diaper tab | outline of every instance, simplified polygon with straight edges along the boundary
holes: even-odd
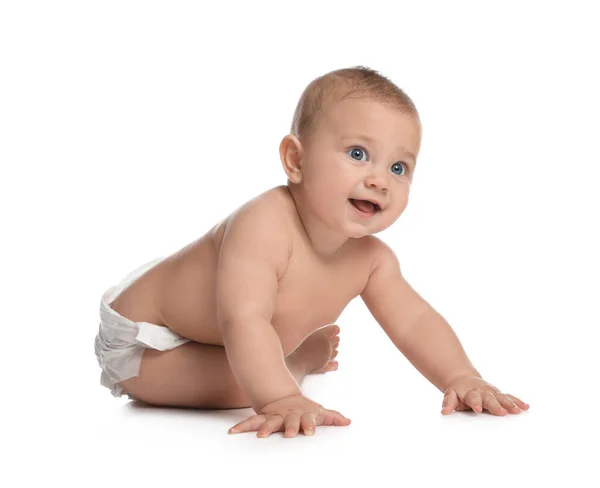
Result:
[[[136,322],[136,325],[139,327],[137,335],[135,339],[140,343],[150,348],[162,351],[170,350],[180,346],[190,341],[191,340],[183,337],[164,326],[158,326],[158,325],[145,322]]]

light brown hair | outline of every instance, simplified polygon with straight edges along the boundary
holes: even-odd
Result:
[[[307,86],[301,95],[295,110],[290,132],[301,140],[311,134],[318,126],[320,117],[331,104],[349,98],[363,98],[391,105],[402,112],[418,116],[418,112],[414,103],[404,91],[386,77],[374,70],[363,66],[334,70],[315,79]]]

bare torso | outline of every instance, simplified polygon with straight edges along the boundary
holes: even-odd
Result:
[[[286,186],[279,186],[267,191],[261,197],[272,201],[273,207],[285,212],[293,240],[293,249],[285,274],[280,278],[275,307],[271,323],[280,339],[285,356],[294,350],[306,336],[322,326],[334,323],[351,300],[359,295],[367,283],[372,253],[366,252],[367,246],[366,239],[349,239],[336,255],[325,260],[313,252],[304,231],[291,196]],[[230,217],[217,224],[200,238],[167,258],[143,275],[121,293],[113,303],[112,309],[133,321],[142,321],[168,327],[182,336],[201,343],[223,345],[223,340],[217,324],[215,286],[221,241]]]

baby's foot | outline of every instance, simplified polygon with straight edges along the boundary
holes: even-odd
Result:
[[[338,362],[334,360],[338,353],[337,349],[340,341],[339,335],[340,329],[335,323],[319,329],[306,338],[302,344],[292,353],[294,360],[304,363],[307,374],[321,374],[338,369]]]

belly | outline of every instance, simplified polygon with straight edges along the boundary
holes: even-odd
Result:
[[[216,310],[216,262],[213,267],[202,266],[189,262],[175,270],[171,279],[166,282],[162,309],[165,325],[182,336],[197,342],[223,346],[223,338],[218,326]],[[290,287],[288,282],[287,286],[281,288],[277,295],[271,323],[278,336],[286,356],[298,347],[306,337],[319,328],[335,322],[346,306],[356,294],[354,289],[348,289],[344,294],[341,289],[333,296],[330,292],[328,295],[320,294],[319,300],[314,299],[314,286],[300,285]],[[327,301],[322,298],[328,296]],[[307,294],[311,289],[313,293]]]
[[[339,295],[325,299],[322,294],[319,301],[306,298],[310,289],[300,285],[293,294],[289,289],[280,290],[275,303],[275,309],[271,321],[273,327],[278,335],[284,352],[286,356],[294,350],[312,333],[323,326],[335,323],[347,305],[353,297]]]
[[[165,318],[165,325],[182,336],[197,342],[223,346],[223,340],[216,318],[215,271],[207,273],[205,268],[202,279],[198,276],[193,280],[181,278],[180,283],[172,283],[169,287],[169,296],[165,303],[163,314]],[[286,356],[298,347],[306,337],[321,327],[335,322],[350,299],[331,300],[316,307],[314,300],[302,300],[297,296],[291,301],[287,294],[279,293],[275,301],[275,309],[271,323],[281,343],[283,351]],[[194,274],[188,266],[187,271]]]

